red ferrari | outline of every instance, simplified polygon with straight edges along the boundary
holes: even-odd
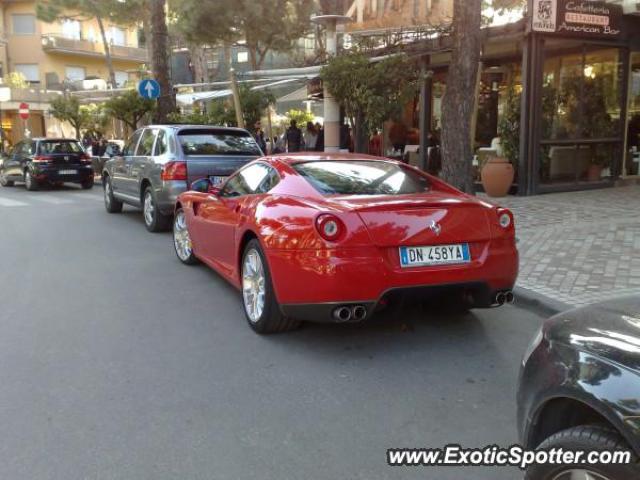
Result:
[[[193,182],[191,190],[180,195],[176,205],[173,233],[176,254],[183,263],[192,264],[200,260],[215,270],[242,292],[244,309],[250,326],[260,334],[294,328],[302,320],[325,322],[363,321],[396,296],[411,298],[446,297],[467,308],[498,306],[513,300],[512,289],[518,273],[518,258],[513,215],[509,210],[497,207],[465,194],[438,179],[410,166],[386,159],[356,154],[276,155],[259,159],[243,167],[218,187],[207,178]]]

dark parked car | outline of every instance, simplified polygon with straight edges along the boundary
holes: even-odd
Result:
[[[79,142],[73,139],[51,138],[35,138],[21,141],[14,146],[10,152],[3,157],[0,166],[0,186],[13,186],[15,182],[24,182],[27,189],[32,191],[37,190],[40,185],[46,183],[51,183],[55,184],[67,182],[80,184],[84,189],[92,189],[94,182],[94,176],[91,159],[85,152]]]
[[[527,478],[549,480],[591,479],[596,480],[623,480],[640,478],[640,466],[637,459],[640,454],[640,296],[623,298],[573,310],[556,315],[545,322],[524,357],[520,375],[518,397],[518,420],[521,442],[527,448],[548,449],[558,447],[590,451],[599,450],[626,450],[631,452],[632,464],[620,465],[538,465],[528,468]]]
[[[152,125],[136,131],[125,146],[122,153],[106,162],[103,172],[105,208],[110,213],[119,213],[125,203],[142,208],[146,228],[153,232],[167,230],[171,227],[175,202],[179,194],[187,190],[192,181],[202,178],[209,178],[214,185],[219,185],[230,175],[246,163],[263,155],[255,140],[246,129],[191,125]]]

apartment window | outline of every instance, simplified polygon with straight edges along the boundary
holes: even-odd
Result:
[[[237,62],[240,63],[247,63],[249,58],[248,52],[244,51],[240,51],[242,52],[238,52],[237,57]]]
[[[78,40],[81,39],[81,23],[77,20],[67,19],[61,22],[62,26],[62,34],[65,38]]]
[[[15,71],[23,74],[27,81],[32,82],[40,82],[39,72],[39,68],[37,64],[15,64],[14,69]]]
[[[121,46],[126,46],[126,32],[122,29],[118,27],[111,27],[109,30],[109,41],[112,45]]]
[[[115,76],[116,86],[119,87],[124,87],[127,82],[128,82],[129,78],[129,74],[125,71],[115,71]]]
[[[12,20],[13,34],[18,35],[31,35],[35,34],[36,30],[36,20],[35,15],[31,14],[12,14]]]
[[[86,77],[86,72],[84,67],[72,66],[65,66],[65,78],[71,81],[75,81],[84,80]]]

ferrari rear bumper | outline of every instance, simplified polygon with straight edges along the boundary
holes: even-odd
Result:
[[[381,303],[390,297],[400,295],[407,299],[426,300],[430,297],[459,293],[464,295],[473,307],[489,307],[495,304],[496,293],[511,291],[516,281],[518,269],[518,253],[513,239],[502,239],[472,245],[472,262],[465,264],[402,269],[397,249],[366,247],[356,249],[308,250],[268,250],[267,255],[276,295],[284,314],[294,317],[326,322],[341,321],[332,314],[336,307],[364,305],[367,309],[367,317]]]

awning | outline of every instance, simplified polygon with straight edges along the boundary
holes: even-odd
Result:
[[[308,100],[308,94],[307,87],[305,86],[276,99],[276,103],[293,102],[302,102]]]
[[[203,101],[214,100],[212,99],[227,97],[232,95],[232,89],[223,89],[221,90],[215,90],[199,92],[183,93],[176,95],[176,102],[182,105],[191,105],[196,102]],[[253,86],[250,90],[262,90],[273,87],[279,87],[279,86],[301,81],[302,80],[295,78],[297,79],[285,79],[272,82],[261,85]]]

